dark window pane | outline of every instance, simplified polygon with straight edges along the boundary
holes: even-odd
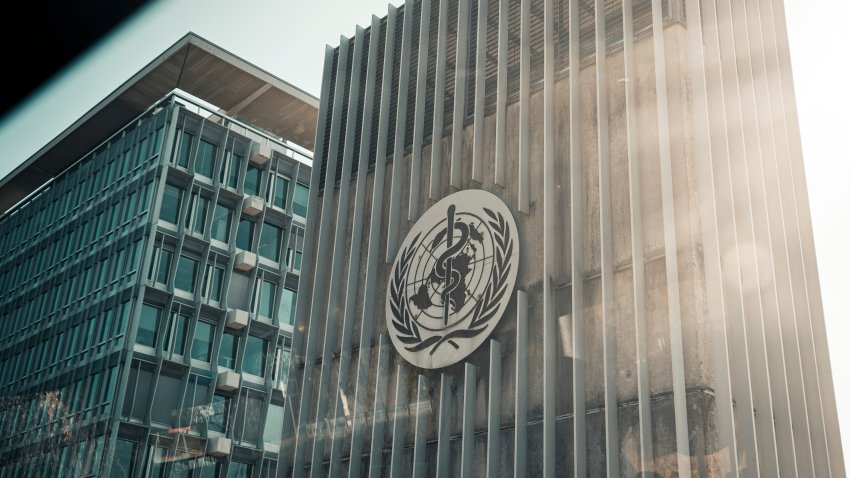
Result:
[[[261,170],[253,166],[248,166],[245,177],[244,184],[244,190],[245,194],[256,195],[257,197],[260,193],[260,186]]]
[[[189,292],[193,292],[197,275],[198,261],[189,258],[181,255],[178,262],[178,266],[174,284],[175,288],[178,289]]]
[[[227,180],[227,186],[233,189],[236,189],[238,185],[238,181],[240,166],[241,166],[242,158],[240,155],[233,153],[231,157],[228,179]]]
[[[156,394],[154,404],[151,411],[151,420],[159,423],[171,425],[175,424],[176,413],[175,412],[180,406],[180,393],[181,378],[167,375],[160,375],[156,390]]]
[[[229,398],[221,395],[215,394],[213,398],[211,406],[211,414],[209,418],[208,425],[209,430],[224,433],[226,432],[227,421],[229,414]]]
[[[196,326],[191,352],[191,358],[206,362],[210,362],[213,340],[214,326],[206,322],[199,321]]]
[[[278,315],[279,322],[282,324],[293,324],[297,294],[297,292],[287,288],[283,288]]]
[[[308,187],[300,183],[296,183],[294,192],[292,210],[293,214],[299,215],[306,218],[308,205]]]
[[[163,284],[167,284],[168,275],[170,271],[171,264],[173,256],[173,252],[168,250],[161,250],[159,265],[157,272],[156,278],[156,282]]]
[[[182,191],[178,188],[170,184],[166,184],[165,187],[160,212],[160,219],[161,219],[176,225],[178,220]]]
[[[267,341],[254,336],[248,335],[243,364],[243,371],[250,374],[262,377],[264,376],[264,368],[266,357],[266,349]]]
[[[231,210],[219,204],[216,203],[212,225],[211,237],[216,240],[227,243],[230,231],[231,214]]]
[[[227,478],[250,478],[252,473],[252,465],[243,463],[235,462],[231,462],[231,463],[228,469]]]
[[[177,164],[183,167],[188,167],[188,164],[191,150],[191,146],[193,135],[184,131],[180,140],[180,144],[178,152]]]
[[[280,257],[280,246],[282,241],[283,231],[281,228],[271,225],[267,223],[263,223],[258,251],[259,255],[268,259],[279,261]]]
[[[272,318],[273,314],[274,297],[276,290],[276,284],[263,280],[261,283],[260,298],[258,312],[260,316]]]
[[[112,465],[110,469],[110,478],[124,478],[132,475],[133,468],[135,464],[137,443],[126,440],[120,439],[117,440],[114,452]]]
[[[188,325],[188,315],[172,313],[166,338],[165,351],[171,351],[176,354],[183,355],[185,351],[187,327]]]
[[[275,180],[273,200],[273,205],[279,208],[284,209],[289,187],[289,181],[286,179],[279,176],[275,176]]]
[[[209,205],[209,199],[201,197],[199,197],[197,201],[197,209],[195,217],[194,231],[199,234],[204,234],[205,219],[208,211]]]
[[[236,240],[236,247],[245,250],[249,250],[253,239],[253,222],[246,219],[241,219],[238,225]]]
[[[217,146],[205,140],[201,140],[198,148],[198,152],[196,157],[195,170],[197,173],[209,178],[212,178],[215,155]]]
[[[136,343],[150,347],[154,347],[156,343],[157,334],[162,310],[143,303],[136,338]]]
[[[224,273],[224,269],[216,267],[213,270],[213,278],[210,291],[210,297],[212,300],[219,301],[221,300],[221,296]]]
[[[235,367],[235,362],[237,353],[238,339],[235,335],[228,333],[224,333],[222,336],[218,361],[219,365],[233,370]]]

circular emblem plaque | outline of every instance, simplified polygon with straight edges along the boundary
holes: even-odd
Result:
[[[422,368],[434,369],[454,364],[469,355],[489,336],[505,311],[516,281],[519,246],[516,240],[516,224],[506,205],[494,195],[482,190],[465,190],[446,197],[429,209],[410,230],[400,248],[392,268],[388,287],[386,312],[389,334],[396,349],[409,363]]]

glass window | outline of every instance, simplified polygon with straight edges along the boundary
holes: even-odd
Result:
[[[180,139],[180,145],[178,150],[177,163],[180,166],[184,167],[188,167],[188,164],[191,150],[191,146],[193,138],[193,135],[189,133],[184,131]]]
[[[164,476],[165,468],[167,458],[167,448],[152,446],[148,449],[151,450],[149,468],[150,466],[150,472],[147,476],[150,478],[160,478]]]
[[[161,314],[161,309],[151,306],[147,304],[143,304],[140,316],[136,339],[136,343],[150,347],[155,347],[157,336]]]
[[[167,375],[160,375],[159,380],[156,386],[155,400],[151,412],[151,420],[160,423],[171,425],[175,422],[175,410],[180,409],[180,394],[181,378]]]
[[[286,200],[288,192],[289,186],[289,180],[280,176],[275,176],[274,188],[272,202],[273,200],[273,205],[281,209],[285,209]]]
[[[209,199],[200,196],[196,202],[196,207],[193,231],[199,234],[204,234],[205,220],[209,206]]]
[[[221,433],[225,433],[229,414],[229,404],[230,400],[228,397],[216,394],[213,398],[211,406],[211,414],[208,423],[208,430],[215,431]]]
[[[285,390],[288,377],[288,369],[291,353],[288,346],[280,347],[279,345],[278,350],[279,360],[277,365],[278,369],[277,374],[277,382],[279,388]]]
[[[264,367],[266,359],[266,355],[267,341],[263,339],[250,335],[249,334],[247,339],[243,364],[243,371],[260,377],[264,377]]]
[[[270,318],[273,317],[273,312],[274,298],[277,285],[273,283],[262,279],[261,284],[258,314],[261,316]]]
[[[182,314],[172,313],[170,318],[169,323],[164,350],[172,352],[179,355],[185,354],[186,336],[189,316]]]
[[[234,153],[231,156],[230,164],[227,181],[227,186],[233,189],[236,189],[238,185],[239,172],[242,160],[242,156],[238,154]]]
[[[293,324],[294,322],[295,309],[297,296],[297,292],[288,288],[284,288],[281,295],[280,308],[279,306],[278,317],[279,323],[284,324]]]
[[[121,478],[131,476],[135,463],[137,446],[135,442],[127,441],[129,440],[118,439],[115,446],[112,465],[110,468],[110,478]]]
[[[236,462],[231,462],[228,468],[227,478],[251,478],[253,466],[250,464]]]
[[[159,267],[158,265],[155,281],[162,284],[167,284],[168,277],[170,270],[173,256],[173,252],[169,250],[163,249],[160,252]]]
[[[237,353],[238,341],[238,337],[230,333],[225,332],[222,336],[218,361],[218,365],[230,369],[235,369],[235,364]]]
[[[177,272],[175,277],[174,288],[189,292],[193,292],[195,287],[195,283],[197,275],[198,261],[181,255],[178,262]]]
[[[209,363],[210,360],[213,342],[214,327],[212,324],[202,321],[198,321],[195,331],[191,352],[191,358],[203,361]]]
[[[219,204],[216,204],[212,224],[211,238],[226,243],[229,237],[232,212],[231,210]]]
[[[195,170],[197,173],[209,178],[213,178],[213,168],[217,146],[207,141],[202,139],[199,144],[198,148],[198,152],[196,157]]]
[[[280,260],[280,248],[282,242],[283,230],[280,228],[267,223],[263,223],[262,227],[258,252],[260,256],[270,259],[276,262]]]
[[[244,190],[245,194],[253,195],[258,196],[260,193],[260,186],[261,170],[253,165],[249,165],[247,168],[244,183]]]
[[[222,286],[224,273],[224,269],[217,267],[208,267],[204,283],[204,294],[210,299],[216,301],[220,301],[221,299]]]
[[[245,250],[250,250],[253,239],[253,229],[254,223],[246,219],[241,219],[238,225],[236,240],[236,247]]]
[[[308,206],[308,187],[300,183],[296,182],[293,198],[292,213],[306,218]]]
[[[170,184],[166,184],[164,191],[160,212],[160,219],[176,225],[178,221],[182,191],[182,190]]]
[[[265,428],[264,427],[263,442],[272,444],[279,445],[282,433],[283,415],[283,407],[279,405],[270,404],[267,412]]]

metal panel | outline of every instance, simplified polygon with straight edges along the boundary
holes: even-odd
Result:
[[[449,455],[450,441],[451,419],[451,412],[453,404],[451,398],[451,376],[442,372],[441,376],[440,387],[439,423],[438,426],[436,474],[437,478],[447,478],[450,476],[449,471]]]
[[[466,362],[464,366],[463,411],[462,424],[461,451],[461,472],[460,476],[463,478],[476,476],[472,466],[474,454],[475,411],[476,381],[476,367],[470,363]]]
[[[376,286],[381,234],[381,220],[382,216],[386,165],[385,157],[387,140],[391,89],[389,85],[392,78],[392,68],[396,14],[396,8],[391,6],[387,17],[386,34],[378,130],[376,162],[373,183],[373,190],[369,229],[369,236],[362,312],[360,345],[358,357],[357,375],[348,477],[359,478],[362,447],[362,439],[367,422],[366,417],[369,409],[366,405],[370,359],[368,351],[371,347],[375,299],[378,294]],[[374,17],[372,33],[376,32]],[[382,345],[387,336],[381,336]],[[376,408],[371,408],[374,413],[378,412]],[[374,457],[369,463],[375,462]]]
[[[554,79],[553,0],[544,0],[544,71],[543,94],[543,127],[544,131],[543,158],[543,278],[543,393],[543,477],[554,477],[556,472],[555,459],[556,455],[555,426],[556,405],[555,401],[557,345],[556,315],[554,309],[553,287],[555,260],[554,222],[556,210],[554,176],[554,144],[555,140],[554,119]]]
[[[632,0],[623,0],[623,47],[625,78],[625,88],[628,168],[629,174],[629,193],[634,305],[635,337],[637,366],[640,457],[640,470],[648,470],[654,460],[652,433],[652,420],[649,387],[649,374],[646,344],[645,269],[640,182],[641,184],[638,151],[637,99],[635,90],[636,78],[634,52],[633,9]]]
[[[359,146],[358,172],[355,191],[353,223],[350,241],[347,281],[345,292],[345,305],[343,311],[343,326],[335,401],[332,424],[332,440],[329,476],[334,477],[339,476],[342,468],[342,438],[349,419],[343,405],[348,402],[345,394],[349,391],[350,369],[354,323],[356,319],[355,306],[360,275],[361,251],[365,218],[366,187],[371,135],[369,128],[362,128]],[[377,50],[380,30],[380,20],[373,16],[369,43],[362,125],[372,125],[372,117],[378,54]],[[350,183],[349,176],[343,175],[343,182]]]
[[[516,379],[515,390],[515,427],[514,460],[514,476],[527,476],[527,430],[528,422],[527,418],[528,410],[527,396],[528,378],[528,294],[524,291],[518,290],[516,294],[517,300],[516,347],[516,368],[515,375]]]
[[[617,383],[618,371],[616,361],[616,331],[614,313],[613,272],[613,241],[609,163],[608,103],[607,54],[605,18],[605,0],[595,0],[596,59],[597,123],[598,156],[599,168],[598,174],[601,257],[602,318],[603,326],[603,369],[605,420],[606,470],[608,476],[616,476],[619,472],[619,459],[620,451],[617,421]]]
[[[518,175],[518,210],[528,214],[530,203],[530,181],[529,176],[530,134],[529,125],[530,91],[530,0],[521,0],[521,8],[520,63],[519,108],[519,141],[518,162],[519,166]]]
[[[398,96],[393,153],[393,166],[388,230],[387,235],[387,245],[386,262],[392,263],[397,253],[400,216],[400,204],[404,178],[404,146],[407,110],[409,77],[410,73],[412,24],[414,5],[414,0],[406,0],[403,12],[403,29],[402,33],[400,67],[398,89]]]
[[[487,453],[487,467],[486,475],[489,477],[496,477],[500,475],[499,465],[500,451],[500,396],[502,392],[501,375],[501,366],[502,354],[501,345],[498,341],[490,339],[490,358],[488,404]]]
[[[408,371],[403,364],[397,365],[395,392],[395,401],[393,409],[392,424],[393,432],[390,456],[390,478],[397,478],[405,476],[409,473],[402,469],[404,448],[405,423],[408,413],[407,380]]]
[[[433,200],[440,198],[443,148],[444,112],[446,75],[446,59],[449,0],[441,0],[439,10],[436,68],[434,99],[431,164],[429,198]]]
[[[333,305],[340,300],[339,295],[343,290],[343,271],[349,252],[346,248],[346,236],[349,217],[349,200],[351,185],[350,181],[354,152],[355,128],[360,91],[360,70],[362,66],[363,41],[364,31],[362,27],[357,27],[354,40],[354,51],[352,63],[346,133],[344,141],[342,173],[336,210],[336,224],[331,262],[331,274],[326,296],[327,308],[325,319],[325,331],[315,421],[316,432],[313,443],[310,472],[311,477],[326,473],[322,466],[324,447],[324,438],[329,432],[326,418],[328,406],[330,401],[327,396],[334,363],[333,353],[337,342],[337,316]],[[333,202],[333,189],[325,189],[324,203]]]
[[[485,99],[487,39],[489,27],[488,22],[488,6],[489,0],[479,0],[477,4],[477,39],[475,69],[475,85],[473,128],[472,181],[482,182],[483,145],[485,114]]]
[[[427,92],[428,56],[430,30],[431,6],[431,0],[421,0],[421,7],[419,37],[419,44],[416,91],[414,110],[414,123],[413,142],[411,156],[408,220],[415,221],[419,218],[420,188],[422,172],[421,162],[424,127],[425,103]]]
[[[328,249],[330,237],[330,226],[332,201],[323,201],[321,213],[318,219],[318,242],[311,266],[314,270],[309,314],[302,314],[307,324],[312,317],[321,315],[326,299],[316,291],[321,290],[326,282],[327,269],[323,267],[315,267],[318,253],[322,253]],[[324,192],[333,192],[335,172],[337,166],[340,123],[336,118],[341,118],[343,105],[342,100],[343,95],[335,95],[328,153],[328,161]],[[297,478],[304,475],[304,464],[306,456],[307,424],[310,420],[309,413],[311,406],[310,400],[300,400],[297,429],[295,440],[295,449],[293,471],[293,477]],[[303,358],[304,368],[301,390],[301,397],[312,397],[314,360],[316,344],[316,327],[308,327],[305,351]],[[335,90],[341,92],[344,87],[347,56],[350,40],[341,36],[338,54],[338,63]],[[318,187],[311,189],[311,199],[314,205],[318,202]],[[291,363],[290,371],[296,368],[295,363]],[[295,390],[290,381],[289,390]],[[294,358],[297,352],[293,349]],[[313,176],[319,178],[314,171]]]
[[[456,68],[455,73],[455,83],[451,151],[451,166],[450,183],[452,187],[461,188],[463,143],[464,130],[463,126],[465,115],[466,94],[468,77],[468,47],[470,0],[459,0],[458,8]]]
[[[387,386],[389,371],[389,352],[392,347],[387,336],[383,334],[379,336],[378,364],[376,368],[374,401],[371,408],[373,412],[369,468],[368,478],[378,478],[382,477],[384,437],[385,424],[390,418],[386,405]]]
[[[572,298],[573,379],[574,453],[574,476],[586,476],[586,420],[584,352],[584,270],[582,254],[582,227],[583,203],[581,161],[581,93],[579,20],[580,10],[578,0],[569,0],[569,63],[570,67],[569,80],[569,105],[570,111],[569,124],[570,146],[570,214]]]
[[[422,478],[426,476],[427,457],[426,454],[426,436],[427,428],[431,413],[431,406],[428,391],[428,379],[423,375],[419,375],[417,383],[417,392],[416,403],[414,404],[415,416],[412,478]]]
[[[507,84],[509,24],[509,0],[499,0],[499,19],[497,65],[497,80],[495,152],[495,184],[505,186],[505,153],[507,101]]]
[[[670,325],[670,343],[673,383],[673,395],[679,476],[687,476],[691,475],[689,437],[687,419],[686,397],[679,288],[675,223],[668,113],[663,17],[660,0],[652,0],[652,30],[657,102],[657,112],[659,136],[659,152],[661,167],[661,187],[667,285],[668,310]]]

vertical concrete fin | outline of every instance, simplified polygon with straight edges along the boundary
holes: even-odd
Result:
[[[413,463],[412,478],[424,478],[426,475],[427,462],[426,449],[426,434],[429,421],[432,414],[430,400],[428,392],[428,379],[423,375],[419,375],[417,383],[417,393],[416,402],[414,406],[415,412],[414,444],[413,449]]]
[[[521,15],[520,22],[521,26],[520,45],[519,119],[518,184],[518,208],[520,212],[528,213],[530,205],[530,164],[530,132],[529,127],[530,93],[530,6],[531,0],[521,0]]]
[[[554,238],[555,216],[554,153],[555,136],[554,123],[554,26],[553,0],[544,0],[544,65],[543,88],[543,127],[544,131],[543,156],[543,278],[543,373],[543,476],[549,478],[556,477],[556,454],[555,421],[556,410],[555,397],[557,356],[556,352],[557,344],[556,315],[554,309],[553,286],[555,261],[555,243]]]
[[[516,354],[515,375],[516,379],[515,394],[514,476],[526,476],[528,472],[527,465],[527,420],[528,408],[527,397],[528,377],[528,294],[524,291],[518,290],[516,294],[517,302],[516,347]]]
[[[441,183],[443,148],[444,114],[445,92],[448,19],[449,0],[441,0],[439,8],[438,31],[436,54],[436,64],[434,97],[433,122],[429,199],[436,200],[441,197]]]
[[[451,376],[442,372],[440,384],[440,402],[437,445],[436,470],[436,476],[439,478],[449,478],[449,457],[452,406],[451,395]]]
[[[462,423],[461,450],[461,478],[468,478],[476,476],[476,472],[473,468],[473,463],[475,448],[474,444],[475,422],[476,380],[476,367],[470,363],[466,362],[464,366],[463,410]]]
[[[408,371],[404,365],[400,364],[397,367],[395,390],[395,401],[393,410],[392,425],[393,431],[390,458],[390,478],[400,478],[409,474],[409,470],[403,470],[404,455],[405,451],[404,446],[405,424],[408,413],[407,380]]]
[[[468,76],[468,59],[470,0],[459,0],[456,45],[457,49],[456,58],[455,83],[451,145],[451,158],[450,181],[451,187],[461,189],[462,173],[463,145],[466,96]]]
[[[386,407],[386,400],[389,370],[389,353],[391,345],[387,336],[383,334],[379,336],[379,348],[377,369],[376,373],[374,398],[372,408],[373,414],[368,478],[379,478],[383,476],[383,456],[385,423],[390,420],[390,414]]]
[[[488,0],[478,0],[475,76],[473,126],[472,180],[480,183],[483,179],[483,149],[485,118],[485,94],[487,39],[489,27],[488,22]]]
[[[498,31],[497,76],[496,119],[495,150],[495,184],[505,186],[506,136],[507,94],[508,43],[509,39],[509,0],[499,0]]]
[[[421,0],[419,39],[416,92],[414,110],[414,123],[413,144],[411,154],[410,181],[408,216],[408,221],[415,221],[419,218],[420,188],[422,173],[421,169],[422,149],[424,133],[425,100],[427,95],[428,55],[430,31],[431,7],[431,0]]]

